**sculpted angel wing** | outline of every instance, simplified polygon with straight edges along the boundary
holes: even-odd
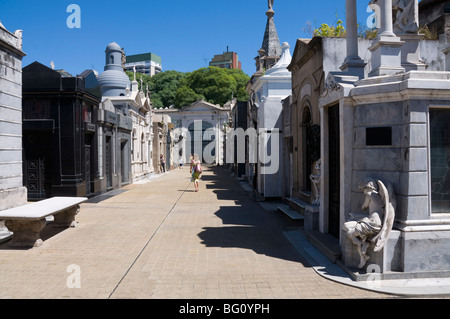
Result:
[[[387,187],[378,179],[379,193],[383,201],[384,205],[384,218],[382,228],[379,233],[374,239],[375,245],[374,251],[380,251],[384,246],[389,237],[391,231],[393,226],[395,216],[396,200],[392,185],[389,183],[387,183]]]

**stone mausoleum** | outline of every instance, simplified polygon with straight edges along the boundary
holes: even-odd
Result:
[[[267,20],[261,48],[257,51],[259,55],[255,58],[256,64],[256,71],[252,76],[246,87],[250,97],[248,102],[246,132],[255,132],[257,136],[257,141],[250,141],[247,133],[245,165],[246,169],[246,176],[262,199],[279,198],[284,195],[285,181],[283,154],[284,147],[282,111],[282,101],[292,93],[292,85],[291,74],[287,68],[291,61],[290,45],[286,42],[281,45],[275,25],[273,3],[269,0],[269,7],[266,12]],[[255,159],[251,154],[258,154]]]
[[[96,118],[101,97],[95,75],[89,71],[74,77],[63,70],[54,70],[38,62],[34,62],[23,69],[23,164],[24,184],[28,188],[28,200],[39,200],[56,196],[89,197],[99,194],[101,190],[98,175],[98,166],[97,127]]]
[[[291,62],[290,45],[285,42],[282,47],[282,53],[278,62],[254,82],[252,86],[253,102],[257,109],[258,137],[258,147],[264,149],[263,156],[257,160],[256,169],[256,189],[264,198],[278,198],[283,196],[282,192],[284,183],[282,153],[283,148],[282,129],[282,100],[291,94],[292,90],[291,75],[287,67]]]
[[[102,99],[99,107],[98,118],[99,129],[98,134],[99,156],[99,176],[101,183],[101,188],[108,191],[119,188],[131,182],[131,159],[133,122],[131,117],[129,104],[130,100],[129,94],[131,86],[131,82],[122,67],[122,49],[117,43],[113,42],[106,47],[105,54],[105,65],[104,72],[97,76],[101,91]]]
[[[318,228],[321,233],[329,233],[332,226],[337,226],[337,236],[342,253],[341,265],[356,279],[365,278],[367,268],[381,273],[384,279],[450,276],[450,241],[450,72],[429,70],[421,58],[418,13],[418,1],[371,1],[371,5],[379,8],[381,25],[377,36],[370,45],[370,61],[361,58],[358,51],[356,5],[356,0],[347,0],[347,26],[346,57],[340,69],[326,74],[325,87],[319,99],[321,135],[321,194]],[[338,214],[334,217],[330,215],[331,198],[333,194]],[[444,61],[447,49],[437,51],[440,61]],[[376,216],[382,218],[379,223]]]
[[[197,154],[202,161],[211,164],[223,165],[225,160],[224,157],[224,149],[225,137],[224,128],[229,122],[231,107],[229,102],[223,106],[217,105],[201,100],[179,109],[175,108],[158,109],[154,111],[156,116],[161,115],[168,115],[173,125],[174,132],[174,146],[173,163],[178,164],[181,157],[183,158],[185,164],[189,163],[191,154]]]
[[[22,50],[22,31],[18,30],[13,33],[9,32],[0,22],[0,210],[2,210],[26,204],[27,200],[27,189],[23,186],[22,169],[22,71],[22,58],[26,55]]]

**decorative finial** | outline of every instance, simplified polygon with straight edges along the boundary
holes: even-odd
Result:
[[[273,17],[275,13],[273,9],[274,1],[275,0],[268,0],[268,9],[266,13],[266,14],[269,18]]]

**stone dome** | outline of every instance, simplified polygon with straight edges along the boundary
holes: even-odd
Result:
[[[124,96],[127,94],[126,89],[130,87],[130,82],[129,78],[124,71],[122,65],[122,49],[117,43],[113,42],[106,47],[105,54],[105,65],[104,72],[98,76],[98,81],[102,92],[102,96]]]
[[[106,50],[106,51],[110,50],[111,51],[115,51],[113,50],[120,51],[121,51],[121,47],[115,42],[110,43],[107,47]]]

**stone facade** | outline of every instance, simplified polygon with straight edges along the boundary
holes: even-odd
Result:
[[[131,169],[131,155],[133,123],[130,113],[131,104],[135,101],[130,97],[130,90],[131,82],[121,66],[122,51],[119,45],[113,42],[107,46],[105,53],[106,63],[104,72],[97,77],[102,94],[102,101],[99,107],[98,119],[99,131],[98,137],[99,153],[99,175],[102,190],[106,191],[119,188],[132,182]]]
[[[136,80],[134,80],[131,87],[129,109],[133,124],[131,151],[132,179],[133,182],[147,177],[154,171],[152,155],[153,147],[152,139],[153,135],[153,128],[151,104],[149,96],[144,94],[143,91],[138,89],[138,84]]]
[[[269,1],[269,7],[266,12],[267,20],[262,46],[258,51],[258,55],[255,59],[256,63],[256,70],[245,87],[250,97],[247,106],[247,132],[252,132],[254,140],[247,143],[245,147],[246,156],[245,163],[246,177],[261,198],[278,198],[283,196],[283,162],[281,158],[283,148],[282,144],[284,140],[282,136],[282,101],[291,94],[292,89],[291,82],[291,76],[287,68],[291,60],[290,47],[288,43],[284,43],[282,48],[275,25],[273,3]],[[259,156],[262,152],[266,155]],[[271,147],[275,147],[272,151]]]
[[[409,72],[382,79],[370,78],[363,80],[350,90],[351,99],[345,97],[340,100],[339,104],[344,114],[342,126],[345,126],[342,140],[351,139],[352,143],[341,142],[341,151],[346,155],[346,159],[341,165],[341,170],[348,172],[341,181],[341,217],[348,218],[347,213],[359,211],[362,199],[358,186],[361,181],[370,176],[392,184],[395,190],[397,201],[395,227],[385,252],[373,255],[373,260],[379,260],[381,270],[387,273],[392,271],[417,273],[423,271],[449,271],[450,266],[446,260],[449,239],[450,221],[446,216],[448,209],[448,198],[443,195],[442,207],[434,209],[435,204],[432,184],[446,181],[444,173],[433,172],[433,150],[432,146],[434,134],[430,134],[433,128],[430,115],[433,111],[444,110],[443,117],[450,106],[450,86],[444,82],[450,83],[450,74],[446,72]],[[354,254],[343,254],[347,265],[354,266]],[[345,251],[350,244],[343,234],[341,241]],[[446,188],[441,194],[449,192],[450,188]],[[388,139],[383,137],[387,129]],[[391,90],[394,83],[397,89]],[[447,134],[445,129],[440,134]]]
[[[225,139],[224,126],[229,124],[229,116],[231,109],[229,105],[220,106],[209,103],[205,101],[197,101],[190,105],[179,109],[163,109],[155,110],[155,114],[164,114],[169,116],[174,126],[174,137],[175,149],[173,158],[175,166],[179,163],[179,159],[182,155],[185,164],[190,162],[190,154],[197,153],[201,159],[207,163],[222,165],[224,164],[224,143]]]
[[[27,189],[23,186],[22,159],[22,58],[26,55],[22,50],[22,31],[18,30],[14,34],[10,32],[0,23],[0,210],[6,209],[25,204],[27,201]]]
[[[381,29],[377,38],[371,41],[371,56],[367,57],[362,41],[356,41],[360,57],[352,56],[363,61],[356,69],[328,69],[324,75],[324,85],[320,87],[317,105],[321,130],[321,175],[318,232],[331,235],[339,242],[342,254],[341,265],[357,279],[365,276],[364,271],[368,266],[375,267],[383,279],[440,276],[450,276],[450,264],[448,260],[448,249],[450,229],[449,211],[448,154],[447,149],[449,145],[448,124],[450,92],[450,73],[442,71],[443,55],[435,61],[436,65],[424,72],[422,62],[414,59],[407,61],[412,70],[405,67],[402,49],[411,52],[411,43],[401,40],[402,34],[393,34],[391,1],[382,2],[381,15]],[[343,228],[344,223],[351,220],[355,214],[364,214],[362,207],[365,196],[360,187],[361,183],[369,177],[392,185],[396,198],[394,227],[384,245],[377,253],[372,246],[368,249],[369,259],[365,266],[360,266],[357,247]],[[349,38],[347,42],[347,57],[338,57],[345,66],[351,47],[348,42],[356,40]],[[347,10],[356,12],[356,1],[347,0]],[[298,90],[294,84],[293,99],[298,99]],[[426,53],[419,54],[428,61]],[[303,68],[291,69],[301,73]],[[356,29],[356,23],[347,27]]]
[[[264,197],[281,197],[283,188],[282,157],[283,142],[282,133],[282,100],[292,93],[291,75],[287,68],[291,61],[290,47],[288,43],[283,43],[283,52],[277,64],[267,71],[253,83],[251,93],[254,103],[257,108],[258,140],[258,148],[265,150],[257,154],[264,154],[264,158],[258,158],[256,170],[256,190]]]
[[[313,224],[310,220],[304,221],[317,226],[319,207],[324,211],[328,210],[328,200],[321,207],[310,205],[315,201],[317,205],[317,193],[328,195],[328,192],[320,191],[310,178],[322,156],[321,145],[321,139],[327,140],[326,132],[321,122],[323,116],[319,107],[319,102],[321,95],[326,89],[326,76],[345,60],[345,55],[347,43],[345,38],[329,38],[315,37],[311,39],[298,39],[293,54],[292,61],[288,68],[292,74],[292,91],[290,112],[285,116],[290,118],[291,124],[292,152],[292,189],[285,194],[290,194],[288,201],[295,203],[292,207],[296,209],[314,219]],[[369,50],[370,40],[358,39],[358,54],[364,57],[365,67],[362,71],[367,77],[371,64],[371,54]],[[340,226],[336,223],[333,233],[338,234]],[[327,182],[327,175],[323,179]],[[323,159],[322,164],[327,160]]]
[[[100,193],[100,182],[98,176],[98,164],[97,123],[96,118],[101,97],[95,74],[91,71],[86,71],[75,77],[62,70],[54,70],[35,61],[23,69],[23,161],[24,184],[28,189],[28,200],[39,200],[56,196],[85,197],[90,197]]]
[[[152,151],[153,168],[154,172],[161,173],[172,169],[176,162],[178,165],[178,155],[175,156],[173,150],[173,125],[171,122],[171,118],[169,115],[157,112],[155,112],[152,117],[153,121],[153,137],[152,141],[153,153]],[[164,159],[165,163],[161,163],[161,155]]]
[[[282,139],[281,160],[282,162],[281,166],[282,168],[281,172],[283,176],[282,179],[283,180],[281,196],[283,198],[290,198],[294,195],[292,194],[293,186],[293,165],[294,161],[293,134],[292,118],[291,117],[293,105],[292,100],[292,95],[291,95],[282,100]]]
[[[247,101],[237,101],[231,111],[231,121],[229,130],[241,129],[245,132],[247,129],[247,111],[248,105]],[[238,161],[238,145],[236,142],[233,148],[233,160],[230,162],[226,161],[227,166],[230,171],[238,178],[242,178],[246,177],[246,160],[248,163],[248,152],[245,151],[244,157],[244,161]],[[248,140],[243,143],[248,144]],[[225,156],[226,159],[226,153]]]

